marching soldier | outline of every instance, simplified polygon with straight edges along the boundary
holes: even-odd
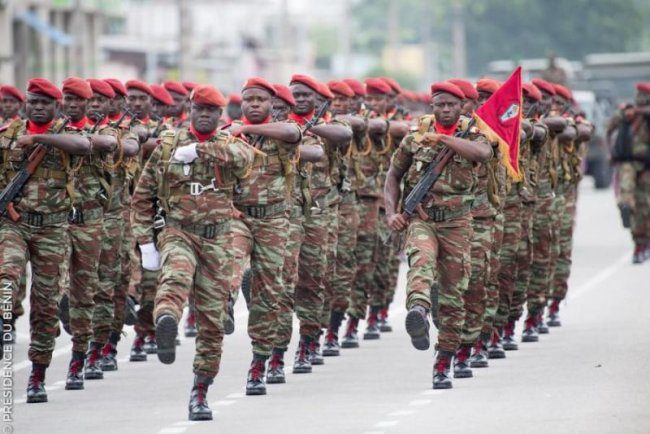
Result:
[[[19,119],[25,102],[25,97],[21,91],[13,86],[7,85],[0,87],[0,125],[7,125],[12,122]]]
[[[190,121],[187,113],[187,109],[189,93],[187,89],[180,83],[172,80],[163,81],[163,87],[166,89],[173,100],[173,104],[167,108],[167,112],[169,117],[168,121],[174,129],[189,127]]]

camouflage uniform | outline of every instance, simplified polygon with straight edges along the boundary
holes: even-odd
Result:
[[[231,289],[240,287],[244,270],[249,257],[252,273],[251,298],[249,308],[248,333],[252,340],[253,352],[256,356],[270,357],[279,323],[278,311],[280,296],[284,290],[282,270],[285,258],[285,248],[289,233],[289,221],[287,217],[290,205],[287,201],[288,193],[286,178],[286,165],[295,152],[295,145],[266,138],[261,147],[261,152],[256,153],[250,176],[240,181],[236,187],[234,201],[236,208],[244,215],[232,222],[233,238],[233,247],[235,259]]]
[[[18,292],[21,279],[26,267],[27,251],[32,265],[32,286],[30,294],[30,344],[28,354],[31,363],[49,366],[58,330],[57,305],[60,295],[59,283],[61,270],[60,264],[65,260],[65,246],[68,242],[67,221],[70,203],[66,189],[67,178],[66,169],[62,156],[67,155],[54,148],[49,150],[40,166],[23,187],[20,201],[16,204],[16,209],[22,216],[20,222],[14,222],[5,217],[0,217],[0,288],[5,295],[8,287],[13,295]],[[24,151],[12,145],[12,137],[5,135],[1,137],[0,144],[3,172],[3,184],[12,178],[20,164],[31,150]],[[27,121],[16,121],[15,138],[30,133],[26,131]],[[53,133],[57,128],[51,127],[46,133]]]
[[[650,126],[645,117],[635,132],[633,138],[633,155],[640,161],[633,162],[636,176],[636,182],[634,193],[635,206],[631,222],[631,229],[633,240],[637,245],[648,246],[650,242]]]
[[[450,160],[432,189],[432,193],[422,206],[429,218],[425,222],[418,214],[412,218],[407,229],[405,250],[410,268],[407,275],[407,309],[418,305],[431,309],[430,289],[436,278],[440,283],[438,306],[439,331],[437,349],[442,352],[454,353],[460,344],[465,312],[463,297],[468,286],[471,267],[469,240],[473,237],[471,207],[474,196],[472,192],[476,179],[474,164],[456,154]],[[416,184],[427,166],[444,147],[439,144],[429,146],[419,143],[417,134],[409,134],[404,139],[393,156],[392,163],[398,171],[405,172],[404,198]],[[474,127],[468,137],[469,140],[487,142],[485,137]],[[467,129],[467,122],[464,118],[457,130]],[[431,125],[424,132],[435,131],[435,126]]]
[[[165,225],[157,238],[161,254],[161,268],[155,302],[154,316],[158,318],[164,314],[171,314],[179,323],[189,292],[193,293],[199,325],[193,369],[194,374],[215,377],[219,368],[223,335],[222,315],[229,295],[233,256],[231,250],[232,191],[235,180],[244,176],[253,158],[253,148],[221,131],[197,146],[198,159],[188,164],[171,159],[175,148],[199,141],[187,129],[175,132],[167,131],[161,137],[161,146],[157,147],[146,164],[136,187],[132,202],[132,224],[134,236],[140,246],[154,241],[155,201],[159,201],[165,213]],[[197,194],[189,187],[202,186],[201,194]]]

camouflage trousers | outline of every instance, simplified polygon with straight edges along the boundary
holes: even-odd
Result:
[[[114,289],[113,302],[114,306],[113,311],[113,318],[111,326],[111,334],[118,336],[121,334],[126,316],[126,298],[129,291],[132,269],[135,267],[139,269],[139,264],[135,265],[132,260],[136,246],[131,230],[130,221],[130,212],[128,206],[122,213],[123,234],[119,249],[120,274],[118,278]]]
[[[349,308],[351,289],[356,273],[357,266],[355,252],[357,244],[358,231],[360,219],[357,201],[350,203],[343,203],[339,205],[338,231],[336,251],[336,261],[335,274],[331,277],[331,281],[333,292],[333,296],[329,305],[329,311],[344,313]]]
[[[13,308],[12,317],[14,321],[25,313],[23,303],[26,298],[27,294],[27,270],[26,268],[21,277],[19,286],[18,291],[15,296],[13,302]]]
[[[295,310],[300,323],[300,336],[316,338],[320,332],[325,296],[325,285],[324,281],[327,268],[328,240],[328,226],[332,220],[329,210],[325,209],[317,213],[312,212],[310,216],[306,217],[303,224],[304,238],[300,250],[298,264],[298,281],[295,291]]]
[[[565,196],[561,193],[556,193],[552,204],[550,216],[551,220],[551,233],[550,254],[550,258],[548,286],[546,290],[545,301],[551,298],[552,289],[552,285],[560,251],[560,234],[563,215],[565,208]]]
[[[373,278],[374,284],[369,295],[369,303],[371,308],[379,308],[388,307],[393,299],[396,288],[400,262],[399,253],[391,243],[387,244],[383,241],[389,238],[390,234],[385,215],[385,210],[381,207],[379,211],[378,228],[378,235],[374,255],[376,266]]]
[[[161,270],[159,274],[159,285],[155,300],[154,317],[157,318],[164,314],[170,314],[179,322],[189,294],[193,294],[197,328],[196,348],[192,371],[197,375],[203,375],[214,378],[219,370],[224,332],[222,319],[229,295],[232,272],[233,255],[231,250],[232,238],[230,232],[230,221],[219,222],[219,234],[213,239],[208,239],[174,228],[165,228],[158,237],[158,245],[161,255]]]
[[[641,245],[650,243],[650,170],[645,170],[636,177],[636,183],[634,191],[635,206],[632,214],[631,225],[631,231],[634,242]]]
[[[559,218],[559,225],[557,243],[557,256],[555,259],[555,265],[552,277],[550,294],[549,298],[559,300],[564,300],[568,290],[568,281],[570,274],[572,261],[571,257],[572,251],[573,233],[575,225],[575,217],[577,197],[577,187],[574,186],[563,194],[563,209],[558,210]]]
[[[490,256],[490,264],[488,268],[487,279],[487,294],[484,321],[483,323],[482,334],[486,335],[491,334],[499,302],[499,291],[498,274],[501,268],[500,257],[500,253],[503,242],[504,232],[504,215],[500,210],[495,217],[494,221],[492,237],[493,239]]]
[[[551,262],[553,235],[553,208],[554,198],[551,196],[544,198],[538,198],[535,207],[533,225],[533,255],[531,266],[531,274],[527,294],[527,307],[528,311],[531,315],[535,315],[545,308],[546,299],[550,286]]]
[[[282,272],[284,285],[284,289],[279,296],[279,321],[277,333],[274,339],[273,347],[282,350],[286,350],[290,342],[293,328],[293,318],[295,299],[295,289],[298,279],[298,260],[301,247],[305,234],[303,229],[304,217],[301,215],[291,216],[289,220],[289,225],[288,238],[286,244],[284,263]]]
[[[327,244],[326,265],[326,270],[324,280],[324,297],[323,304],[320,315],[321,321],[321,328],[327,328],[329,324],[330,311],[330,307],[335,296],[334,288],[332,281],[336,273],[338,236],[339,228],[339,205],[330,206],[328,212],[329,216]]]
[[[69,266],[70,278],[69,298],[70,308],[70,326],[72,333],[72,351],[85,353],[88,349],[88,344],[92,338],[93,333],[92,326],[93,313],[95,308],[95,297],[100,290],[98,271],[99,261],[101,252],[103,231],[102,218],[91,221],[87,221],[82,224],[70,224],[69,229],[69,235],[72,247]]]
[[[59,330],[59,322],[57,314],[57,307],[60,297],[60,281],[61,265],[65,259],[66,247],[68,240],[67,224],[37,227],[30,226],[24,223],[15,223],[0,216],[0,293],[3,299],[2,310],[3,318],[11,314],[12,307],[3,301],[16,296],[19,289],[21,277],[24,274],[28,255],[32,266],[32,285],[30,293],[30,341],[28,356],[31,362],[49,366],[55,344],[55,338]]]
[[[616,167],[617,190],[617,199],[618,205],[626,205],[634,209],[635,207],[635,200],[636,180],[637,174],[633,163],[619,163]]]
[[[259,219],[246,216],[232,221],[234,263],[230,290],[240,287],[244,270],[249,259],[252,273],[248,323],[248,334],[251,339],[253,354],[266,357],[270,356],[274,345],[275,335],[280,321],[279,310],[280,296],[285,290],[282,271],[285,259],[285,248],[289,234],[289,220],[284,214],[277,217]]]
[[[374,275],[376,264],[374,257],[374,253],[378,238],[379,210],[379,202],[377,198],[371,197],[362,197],[359,201],[359,208],[360,223],[358,229],[357,245],[354,252],[357,264],[357,267],[350,297],[350,304],[347,313],[351,316],[357,318],[365,318],[368,303],[368,298],[374,288]]]
[[[124,232],[124,224],[122,218],[122,209],[105,214],[102,229],[101,250],[98,269],[99,289],[94,298],[95,306],[92,319],[93,329],[93,341],[103,345],[107,342],[113,321],[115,308],[114,299],[122,273],[120,255]]]
[[[155,336],[155,326],[153,314],[155,300],[156,296],[159,271],[146,270],[141,267],[141,258],[139,249],[135,249],[135,254],[138,259],[137,272],[140,277],[139,282],[135,283],[133,280],[130,282],[129,293],[133,295],[135,290],[138,301],[139,307],[136,320],[134,327],[136,334],[141,337],[151,336]]]
[[[531,274],[531,268],[533,257],[533,224],[535,209],[535,203],[522,203],[520,219],[521,223],[521,229],[517,246],[515,284],[513,293],[509,308],[508,320],[517,322],[523,313],[524,304],[526,303]]]
[[[470,244],[473,235],[471,214],[465,216],[438,223],[424,221],[415,216],[410,222],[406,234],[405,251],[409,266],[407,277],[407,295],[406,306],[408,310],[418,304],[431,309],[430,289],[436,279],[439,283],[438,306],[437,313],[439,327],[437,351],[455,352],[460,344],[465,315],[464,296],[468,286],[471,269]]]
[[[463,297],[465,313],[461,338],[461,344],[473,345],[478,338],[483,326],[487,300],[487,287],[490,270],[490,260],[492,249],[495,220],[493,216],[484,218],[473,218],[472,223],[473,234],[470,245],[470,275],[468,285]]]
[[[517,255],[520,242],[522,223],[522,202],[517,198],[512,202],[506,202],[503,212],[504,219],[503,240],[499,254],[500,266],[497,277],[498,280],[499,296],[498,306],[494,322],[494,327],[504,327],[509,318],[510,309],[516,282],[518,271]]]

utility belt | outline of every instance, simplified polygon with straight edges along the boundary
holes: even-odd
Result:
[[[69,211],[68,210],[64,211],[46,214],[31,212],[23,211],[19,211],[21,218],[20,222],[21,222],[33,227],[41,227],[46,226],[57,225],[68,221]]]
[[[102,206],[86,209],[73,207],[69,212],[68,222],[75,225],[83,224],[87,222],[94,222],[103,218],[104,211]]]
[[[455,219],[466,215],[470,213],[472,208],[472,202],[468,202],[457,208],[439,207],[431,207],[424,209],[425,214],[434,222],[441,222]]]
[[[253,218],[260,219],[267,218],[276,217],[283,214],[287,211],[287,203],[284,201],[274,204],[267,205],[249,206],[244,206],[235,204],[236,208],[248,216]]]
[[[213,239],[218,236],[226,234],[230,231],[231,225],[231,219],[225,219],[212,224],[185,224],[181,222],[166,218],[164,226],[181,230],[206,239]]]
[[[45,168],[41,167],[37,167],[33,174],[32,173],[31,178],[48,179],[63,180],[67,180],[67,175],[65,171],[57,169]],[[8,179],[12,179],[17,173],[16,171],[10,170],[8,172]]]

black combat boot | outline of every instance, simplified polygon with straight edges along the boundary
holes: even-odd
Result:
[[[194,310],[192,307],[190,307],[186,319],[184,327],[184,333],[185,337],[189,338],[196,337],[198,333],[196,326],[196,318]]]
[[[310,337],[302,336],[299,343],[298,349],[297,349],[294,361],[293,370],[293,374],[306,373],[312,373],[312,365],[310,361],[309,352],[309,348],[311,344],[312,340]]]
[[[200,421],[211,420],[213,419],[212,412],[208,405],[207,394],[208,389],[214,380],[210,377],[199,375],[195,375],[193,387],[191,391],[190,399],[188,408],[189,410],[189,421]]]
[[[631,226],[632,209],[629,205],[625,204],[622,204],[618,206],[620,211],[623,227],[626,228],[630,228]]]
[[[366,330],[363,337],[364,340],[375,340],[380,339],[381,336],[378,324],[378,317],[381,307],[371,307],[369,312],[367,321]]]
[[[358,348],[359,346],[358,332],[357,331],[359,319],[351,315],[348,320],[346,331],[341,343],[341,348]]]
[[[101,353],[102,345],[92,341],[89,345],[89,349],[86,358],[86,363],[84,371],[84,378],[89,380],[100,379],[104,378],[102,370],[100,364],[101,357]]]
[[[266,382],[269,384],[281,384],[286,382],[285,374],[284,369],[284,357],[285,349],[278,349],[274,348],[271,358],[269,362],[268,371],[266,375]]]
[[[72,358],[70,362],[67,376],[65,390],[80,390],[84,389],[84,381],[83,374],[85,353],[81,352],[73,352]]]
[[[69,297],[67,293],[64,293],[61,298],[58,305],[58,316],[61,323],[65,331],[70,335],[72,334],[70,327],[69,302]]]
[[[326,357],[335,356],[340,356],[340,348],[337,334],[330,329],[329,328],[326,334],[323,348],[322,355]]]
[[[416,349],[424,351],[428,349],[430,345],[429,330],[430,325],[428,319],[428,313],[426,308],[420,305],[416,305],[410,309],[406,316],[405,323],[407,332],[411,338],[411,342]]]
[[[537,320],[536,319],[536,315],[529,314],[526,319],[524,325],[524,329],[522,335],[522,342],[538,342],[539,338],[536,327]]]
[[[141,335],[137,335],[133,342],[132,347],[130,353],[130,361],[132,362],[147,361],[147,354],[143,348],[144,343],[144,339]]]
[[[137,318],[137,311],[136,307],[138,303],[136,299],[131,296],[127,295],[126,299],[125,308],[125,317],[124,324],[131,326],[135,325]]]
[[[156,331],[157,355],[159,360],[164,364],[172,364],[175,360],[176,342],[175,342],[178,332],[178,324],[175,318],[170,314],[161,314],[156,321]]]
[[[502,337],[503,330],[495,327],[492,332],[492,334],[487,350],[489,359],[501,359],[506,358],[505,351],[502,344]]]
[[[226,315],[223,322],[224,332],[225,335],[229,335],[233,334],[235,330],[234,307],[234,301],[229,297],[227,305]]]
[[[311,342],[308,349],[309,351],[309,360],[312,365],[324,365],[324,359],[321,351],[320,340],[320,335]]]
[[[635,247],[633,255],[633,264],[640,264],[644,262],[646,258],[646,247],[642,244],[636,244]]]
[[[548,327],[558,327],[562,326],[559,314],[561,300],[557,299],[553,299],[549,307],[548,318],[547,323],[546,323]]]
[[[443,352],[439,352],[434,364],[433,373],[433,389],[448,389],[452,388],[452,383],[449,374],[453,353]]]
[[[489,367],[488,362],[487,341],[490,337],[483,334],[482,333],[474,346],[472,354],[469,360],[471,368],[485,368]]]
[[[47,394],[45,388],[45,374],[47,366],[42,364],[33,363],[32,368],[28,382],[27,391],[27,396],[26,403],[38,403],[47,402],[48,400]]]
[[[454,378],[469,378],[473,377],[473,373],[468,364],[468,360],[470,356],[472,348],[472,344],[462,344],[455,354],[453,365],[454,371]]]
[[[383,332],[391,332],[393,331],[392,327],[388,321],[388,316],[389,312],[388,307],[383,307],[380,311],[379,313],[379,317],[378,322],[380,331]]]
[[[246,395],[266,395],[266,386],[264,381],[266,366],[266,357],[257,355],[254,355],[248,374],[246,388]]]
[[[515,338],[515,320],[509,320],[506,324],[504,328],[503,345],[504,351],[514,351],[518,350],[518,345]]]
[[[156,340],[155,331],[154,333],[150,333],[146,335],[144,339],[143,350],[144,350],[146,354],[156,354],[157,352],[157,344]]]
[[[117,345],[121,337],[119,333],[112,331],[109,336],[109,341],[102,349],[102,357],[100,361],[100,364],[102,371],[115,371],[118,369],[117,358]]]
[[[538,334],[549,334],[549,329],[545,322],[544,321],[544,310],[542,309],[538,315],[536,317],[536,326]]]

